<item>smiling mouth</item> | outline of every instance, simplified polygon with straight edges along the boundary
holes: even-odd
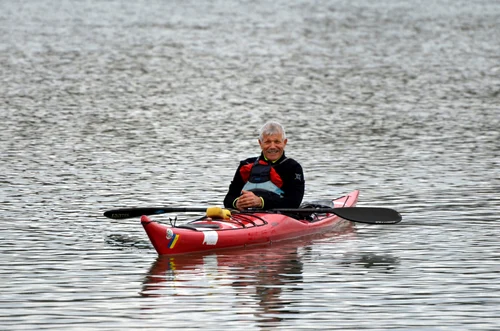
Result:
[[[280,155],[280,151],[276,150],[268,150],[266,154],[267,154],[267,157],[271,158],[275,159],[274,158],[279,156]]]

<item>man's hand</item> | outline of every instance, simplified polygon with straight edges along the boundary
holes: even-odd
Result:
[[[241,195],[238,199],[236,203],[236,207],[238,210],[242,210],[250,208],[261,208],[262,206],[262,201],[260,197],[256,196],[253,192],[249,191],[242,191]]]

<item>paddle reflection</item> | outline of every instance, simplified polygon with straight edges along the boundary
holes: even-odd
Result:
[[[388,255],[382,255],[369,252],[365,253],[358,253],[354,254],[345,254],[341,263],[342,265],[351,266],[355,267],[360,266],[367,268],[384,272],[390,272],[394,270],[399,263],[399,258]]]

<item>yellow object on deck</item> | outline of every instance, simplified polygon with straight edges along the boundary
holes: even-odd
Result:
[[[206,216],[215,219],[229,219],[231,218],[231,214],[230,210],[219,207],[208,207],[206,211]]]

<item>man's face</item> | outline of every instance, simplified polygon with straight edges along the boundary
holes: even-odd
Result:
[[[287,138],[283,140],[281,134],[273,134],[271,135],[264,135],[262,143],[259,139],[259,143],[263,153],[266,158],[271,161],[275,161],[279,159],[282,155],[287,142]]]

